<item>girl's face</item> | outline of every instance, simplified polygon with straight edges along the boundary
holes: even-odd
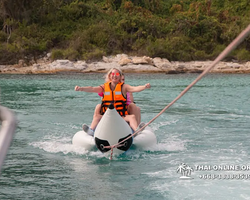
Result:
[[[110,73],[110,77],[111,81],[117,83],[121,81],[121,76],[119,71],[115,69],[111,71],[113,72]]]
[[[125,82],[125,77],[123,76],[121,76],[121,82],[125,83],[123,82]]]

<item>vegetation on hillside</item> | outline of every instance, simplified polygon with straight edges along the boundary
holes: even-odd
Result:
[[[250,0],[148,0],[28,0],[0,0],[0,64],[16,64],[20,58],[28,61],[35,60],[51,51],[53,59],[88,60],[94,60],[99,59],[103,56],[114,55],[120,53],[126,53],[130,55],[144,55],[152,57],[162,57],[172,60],[185,61],[214,59],[250,22]],[[242,61],[250,60],[250,36],[236,49],[227,58]]]

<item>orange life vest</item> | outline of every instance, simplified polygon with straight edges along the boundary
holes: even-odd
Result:
[[[110,87],[111,82],[108,82],[104,84],[104,91],[102,100],[101,111],[102,116],[112,102],[114,106],[118,113],[122,116],[124,116],[128,114],[127,110],[127,106],[126,103],[127,99],[123,96],[122,91],[122,89],[123,83],[118,83],[115,88],[113,92]]]

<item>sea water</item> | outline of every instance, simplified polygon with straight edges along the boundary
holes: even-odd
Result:
[[[75,86],[97,86],[103,84],[103,73],[87,74],[28,75],[0,75],[1,105],[10,108],[18,118],[18,127],[1,172],[0,181],[0,199],[63,199],[68,200],[101,199],[108,200],[125,199],[142,200],[161,199],[177,200],[184,199],[188,200],[233,199],[250,199],[250,161],[249,157],[250,147],[249,143],[250,139],[250,74],[209,74],[201,80],[182,97],[149,125],[154,130],[158,144],[143,151],[132,147],[125,155],[115,156],[111,159],[97,150],[87,151],[83,148],[72,146],[72,138],[76,132],[80,131],[83,123],[90,124],[96,104],[100,103],[100,98],[97,94],[73,91]],[[152,87],[139,93],[134,93],[135,102],[141,109],[142,121],[147,122],[152,119],[181,93],[199,74],[169,75],[163,74],[126,74],[126,83],[135,86],[150,83]]]

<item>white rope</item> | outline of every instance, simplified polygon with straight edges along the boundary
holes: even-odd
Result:
[[[116,144],[111,147],[115,148],[121,143],[132,137],[142,130],[151,123],[157,118],[171,106],[179,99],[193,86],[204,76],[220,61],[224,58],[234,49],[249,35],[250,31],[250,25],[248,25],[248,27],[239,34],[236,39],[233,40],[225,49],[222,53],[220,53],[218,57],[212,62],[211,66],[210,66],[203,71],[197,78],[180,93],[171,103],[166,106],[163,110],[147,123],[142,127],[138,130],[133,133],[133,134],[117,144]]]

